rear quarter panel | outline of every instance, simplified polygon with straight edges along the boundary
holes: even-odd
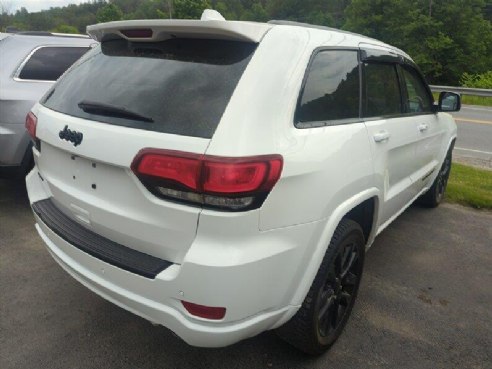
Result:
[[[268,32],[262,41],[236,89],[207,150],[207,155],[244,156],[267,154],[281,154],[284,159],[284,168],[280,179],[256,215],[260,232],[265,234],[289,227],[295,232],[295,225],[312,226],[312,233],[299,242],[284,243],[284,248],[291,248],[296,262],[286,263],[280,268],[289,268],[288,277],[282,278],[283,303],[298,306],[304,298],[317,270],[336,226],[342,217],[355,206],[369,197],[377,196],[378,190],[373,185],[373,168],[367,132],[363,122],[344,125],[305,129],[294,128],[294,114],[299,93],[307,66],[314,50],[328,41],[330,45],[355,46],[347,43],[346,36],[329,32],[314,33],[302,28],[289,29],[287,33],[283,27],[277,26]],[[200,220],[200,229],[210,214],[203,211]],[[279,275],[278,271],[271,270],[269,275]]]

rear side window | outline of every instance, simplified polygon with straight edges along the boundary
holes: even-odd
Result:
[[[410,67],[404,66],[401,68],[405,84],[407,94],[405,104],[405,111],[408,113],[422,113],[431,112],[432,104],[432,99],[422,79],[416,70]]]
[[[380,117],[398,115],[402,113],[401,100],[401,96],[397,72],[395,64],[371,63],[364,63],[364,87],[363,110],[363,117]]]
[[[54,87],[46,96],[43,103],[46,107],[69,115],[116,125],[159,132],[198,137],[211,138],[240,79],[256,48],[256,44],[234,41],[198,39],[178,39],[152,43],[136,43],[121,39],[106,41],[83,57]],[[128,114],[125,118],[122,114],[111,113],[110,109],[130,111],[134,117],[142,116],[146,119],[133,119]],[[102,105],[100,109],[84,109],[83,102]]]
[[[86,47],[41,47],[34,52],[23,66],[18,76],[19,79],[26,80],[32,80],[55,81],[76,61],[85,53],[90,49]]]
[[[358,120],[359,116],[359,72],[357,51],[347,50],[328,50],[317,53],[310,66],[296,112],[295,118],[297,127],[302,128],[320,125],[335,124],[344,120]]]

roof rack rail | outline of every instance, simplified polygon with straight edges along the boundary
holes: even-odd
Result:
[[[42,31],[17,31],[19,32],[14,32],[18,35],[42,36],[55,37],[78,38],[90,38],[88,35],[76,34],[61,33]]]
[[[53,35],[49,32],[43,31],[18,31],[17,34],[22,35],[42,36],[51,36]]]
[[[326,26],[316,25],[305,23],[292,21],[276,20],[271,20],[267,22],[268,24],[279,25],[285,25],[302,27],[309,28],[324,30],[334,31],[340,33],[348,34],[357,36],[371,39],[370,37],[359,34],[353,32],[342,30],[335,28]]]

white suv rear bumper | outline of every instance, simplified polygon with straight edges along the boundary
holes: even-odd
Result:
[[[184,310],[177,299],[165,298],[165,289],[162,290],[163,301],[155,301],[139,294],[140,291],[136,288],[129,290],[130,286],[141,284],[143,277],[124,271],[98,260],[78,250],[56,235],[38,219],[36,229],[45,243],[49,252],[63,269],[85,286],[107,300],[154,323],[164,325],[190,345],[205,347],[220,347],[229,345],[241,340],[258,334],[273,327],[284,315],[296,313],[297,307],[286,307],[278,310],[261,313],[238,322],[228,323],[212,322],[187,317]],[[113,275],[122,273],[127,275],[118,277],[120,285],[113,284],[105,275]],[[165,281],[144,281],[150,284],[165,284]]]
[[[254,243],[254,259],[245,251],[236,258],[213,258],[221,249],[213,250],[213,242],[208,234],[202,238],[198,235],[182,265],[174,264],[157,275],[155,279],[146,278],[111,265],[80,250],[63,239],[54,232],[35,214],[37,230],[53,257],[67,272],[84,285],[107,300],[152,322],[167,327],[190,345],[206,347],[219,347],[228,345],[277,327],[294,315],[299,306],[290,303],[299,283],[298,278],[310,258],[306,256],[313,240],[318,240],[315,234],[319,224],[313,223],[284,228],[267,232],[259,240],[257,234],[250,241],[245,237],[239,245],[231,244],[231,248],[239,247],[247,249],[247,242]],[[181,299],[203,305],[226,307],[226,317],[218,321],[203,319],[190,315],[182,305]],[[26,180],[31,202],[40,201],[46,191],[35,167]],[[259,253],[258,248],[264,252]]]

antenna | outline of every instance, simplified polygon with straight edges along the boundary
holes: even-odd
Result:
[[[225,21],[225,19],[218,11],[211,9],[205,9],[202,14],[201,19],[203,21],[209,21],[214,20]]]

